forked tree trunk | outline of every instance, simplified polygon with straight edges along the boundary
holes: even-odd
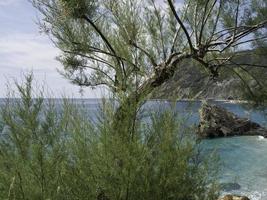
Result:
[[[174,54],[169,57],[166,62],[157,66],[155,74],[134,92],[121,102],[119,107],[116,112],[114,118],[114,131],[119,132],[127,138],[132,135],[135,123],[137,112],[142,104],[142,103],[153,90],[160,86],[172,77],[174,74],[178,64],[185,59],[192,57],[192,54]]]

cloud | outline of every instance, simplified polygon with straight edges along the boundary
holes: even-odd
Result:
[[[54,59],[60,53],[58,49],[53,46],[49,39],[44,36],[37,34],[29,34],[15,33],[17,34],[3,35],[3,33],[0,37],[0,97],[4,97],[7,91],[5,86],[8,80],[11,84],[13,79],[20,80],[24,74],[30,71],[34,73],[35,80],[40,84],[45,83],[45,85],[52,93],[54,97],[62,97],[62,94],[72,97],[81,97],[79,93],[80,88],[71,84],[68,80],[64,79],[57,71],[56,68],[62,69],[61,64]],[[92,98],[101,97],[103,94],[103,89],[92,90],[87,87],[84,92],[84,97]],[[14,84],[10,87],[14,89]]]
[[[6,6],[13,5],[17,5],[22,2],[21,1],[21,0],[1,0],[0,2],[0,6]]]
[[[72,85],[69,81],[65,79],[57,72],[57,68],[62,69],[61,64],[54,59],[60,54],[59,50],[53,46],[52,42],[45,36],[38,33],[38,27],[34,21],[37,15],[34,9],[28,0],[0,0],[0,24],[4,26],[0,26],[0,97],[5,97],[6,93],[5,86],[8,81],[12,84],[11,87],[14,88],[13,79],[21,80],[24,73],[31,71],[34,73],[35,81],[41,84],[44,83],[54,95],[54,97],[60,97],[63,92],[66,96],[80,97],[79,91],[79,87]],[[101,90],[95,90],[93,91],[86,87],[84,94],[84,97],[101,97],[102,94]]]
[[[51,43],[48,39],[43,36],[35,34],[10,34],[12,35],[0,36],[0,58],[1,56],[0,64],[0,68],[6,68],[18,67],[21,69],[29,69],[29,68],[50,70],[60,66],[58,62],[54,58],[60,53]]]

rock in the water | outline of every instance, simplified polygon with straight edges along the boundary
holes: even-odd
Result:
[[[206,103],[203,103],[199,111],[200,115],[200,122],[198,128],[198,135],[203,138],[225,137],[228,136],[236,136],[249,135],[253,136],[260,135],[267,138],[267,129],[260,126],[260,125],[245,118],[241,118],[230,112],[225,109],[215,105],[210,105]]]
[[[245,196],[233,195],[228,195],[224,196],[225,197],[218,199],[221,200],[251,200],[249,198]]]
[[[238,190],[242,187],[237,183],[222,183],[221,186],[222,190],[228,192],[232,191],[233,190]]]

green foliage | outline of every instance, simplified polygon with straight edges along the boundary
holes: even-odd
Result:
[[[93,15],[95,11],[97,3],[97,1],[95,0],[58,0],[59,4],[62,10],[62,13],[64,13],[65,17],[82,18],[83,15],[89,14]]]
[[[125,199],[132,200],[140,199],[147,200],[160,200],[164,199],[173,200],[214,200],[217,196],[217,188],[215,182],[216,168],[212,158],[201,153],[192,135],[188,134],[189,130],[183,127],[183,121],[179,120],[173,112],[167,111],[150,114],[146,120],[137,121],[134,128],[130,132],[131,138],[124,138],[120,132],[125,130],[124,126],[114,130],[113,120],[115,108],[110,102],[103,102],[102,108],[97,121],[88,119],[86,112],[82,111],[81,105],[76,106],[67,100],[64,101],[63,105],[48,101],[39,95],[33,98],[31,84],[32,78],[28,77],[25,85],[18,87],[20,99],[7,99],[5,107],[2,108],[1,115],[6,126],[5,131],[0,137],[0,199],[30,199],[34,200],[61,199],[77,200],[94,199],[98,200],[102,199],[111,200]]]
[[[252,16],[254,16],[255,17],[250,20],[253,22],[258,22],[262,20],[266,20],[267,18],[267,2],[263,0],[257,0],[259,1],[253,0],[252,3],[252,10],[257,14]],[[255,35],[255,39],[256,39],[253,44],[258,50],[259,48],[261,54],[266,55],[267,51],[267,26],[264,26],[266,27],[262,30],[256,32]],[[261,40],[257,40],[256,38],[262,38]]]
[[[75,134],[75,139],[72,145],[76,151],[72,152],[75,159],[75,163],[79,163],[76,168],[72,168],[73,176],[68,177],[72,179],[65,181],[73,183],[72,192],[74,187],[78,199],[93,199],[101,194],[107,199],[164,199],[215,199],[216,193],[213,176],[214,168],[210,167],[215,163],[207,163],[205,159],[201,161],[196,147],[192,141],[182,135],[181,126],[170,112],[165,112],[151,117],[152,125],[142,124],[134,133],[131,140],[126,140],[119,135],[120,130],[112,130],[112,124],[103,123],[99,124],[93,136],[87,138],[85,133]],[[81,186],[75,189],[75,185]],[[81,145],[84,148],[80,149]]]
[[[237,78],[242,85],[247,75],[239,72],[252,63],[233,63],[243,49],[248,50],[252,44],[266,51],[266,4],[264,0],[184,0],[183,5],[173,0],[161,2],[153,0],[31,0],[33,4],[41,13],[42,19],[40,24],[43,29],[51,38],[62,53],[58,59],[64,65],[64,69],[61,73],[75,84],[80,86],[93,87],[103,85],[113,92],[115,97],[124,98],[132,98],[135,92],[139,102],[150,94],[156,87],[168,82],[179,68],[188,68],[182,63],[194,61],[209,74],[205,78],[214,81]],[[259,73],[265,74],[266,68],[260,68],[263,64],[257,61],[253,68],[258,68]],[[203,85],[196,93],[206,90]],[[257,81],[264,85],[264,78]],[[251,89],[257,90],[258,86]],[[246,93],[248,87],[245,87]],[[244,98],[253,99],[248,97]]]
[[[59,118],[55,110],[55,107],[52,102],[45,102],[41,94],[37,98],[33,98],[32,89],[32,76],[28,76],[25,85],[16,85],[21,99],[8,98],[5,104],[1,109],[1,115],[5,129],[0,138],[0,195],[0,199],[54,199],[58,197],[58,187],[60,187],[62,168],[63,164],[66,159],[66,155],[64,149],[64,140],[65,124],[64,118]]]

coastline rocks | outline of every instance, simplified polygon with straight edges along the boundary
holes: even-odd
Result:
[[[242,187],[237,183],[222,183],[221,186],[222,190],[226,192],[229,192],[233,190],[238,190]]]
[[[249,198],[245,196],[233,195],[228,195],[224,196],[225,197],[218,199],[221,200],[251,200]]]
[[[206,103],[203,103],[199,111],[200,117],[200,122],[198,128],[197,134],[202,138],[213,138],[217,137],[238,136],[244,136],[242,135],[251,136],[262,136],[267,138],[267,129],[260,126],[260,125],[245,118],[241,118],[230,112],[225,109],[215,105],[210,105]]]

